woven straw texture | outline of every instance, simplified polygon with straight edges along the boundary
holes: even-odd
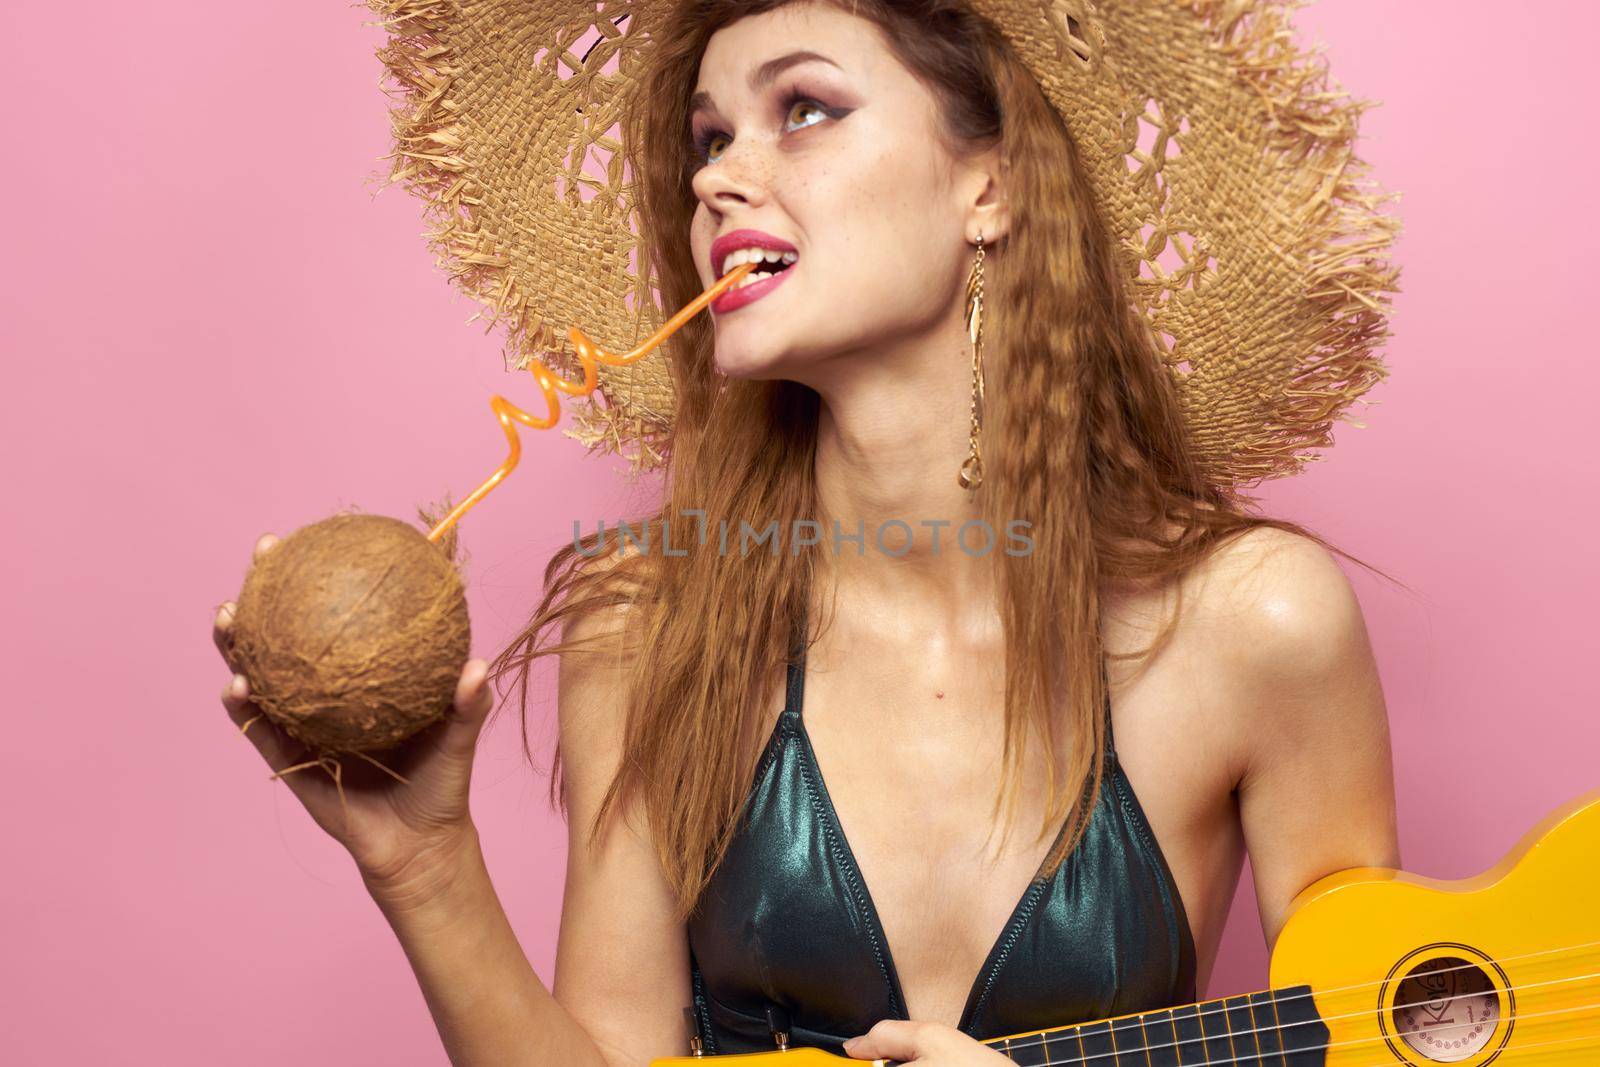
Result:
[[[1386,258],[1400,227],[1355,151],[1358,117],[1371,103],[1353,99],[1333,84],[1320,50],[1300,51],[1292,40],[1291,15],[1302,0],[1051,0],[971,0],[1011,41],[1064,120],[1082,153],[1100,216],[1117,241],[1132,296],[1177,387],[1196,450],[1212,483],[1229,491],[1298,471],[1331,441],[1332,423],[1388,372],[1375,352],[1388,335],[1387,312],[1400,273]],[[506,333],[508,366],[519,368],[538,358],[565,374],[576,368],[564,337],[574,324],[616,351],[631,348],[669,315],[639,271],[630,184],[625,179],[619,120],[650,54],[651,24],[669,13],[669,0],[610,2],[546,0],[368,0],[390,33],[379,54],[394,84],[394,150],[389,178],[423,197],[437,261]],[[659,467],[674,400],[665,368],[653,358],[599,370],[604,403],[578,405],[570,437],[629,458],[636,470]]]

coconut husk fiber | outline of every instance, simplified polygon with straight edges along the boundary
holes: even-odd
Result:
[[[248,680],[253,702],[271,720],[322,758],[343,753],[363,754],[391,748],[443,717],[452,703],[457,682],[470,653],[470,624],[462,579],[454,558],[454,538],[437,545],[407,521],[379,515],[342,513],[298,529],[257,559],[244,579],[233,626],[233,647],[237,668]]]

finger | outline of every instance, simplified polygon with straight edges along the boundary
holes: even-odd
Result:
[[[484,659],[473,658],[465,665],[455,693],[454,707],[463,718],[481,723],[492,707],[494,694],[488,680],[488,664]]]
[[[265,533],[259,538],[252,551],[252,561],[258,560],[264,553],[272,548],[279,540],[273,533]]]
[[[220,605],[214,618],[213,635],[214,642],[225,661],[233,669],[231,629],[237,610],[237,604],[232,600],[224,602]],[[259,537],[252,549],[252,563],[259,560],[264,553],[272,548],[280,540],[272,533],[265,533]]]
[[[902,1020],[883,1020],[875,1024],[866,1034],[843,1043],[844,1050],[852,1059],[879,1060],[891,1060],[908,1063],[917,1061],[919,1054],[919,1036],[923,1031],[920,1023]]]
[[[213,628],[213,640],[221,656],[231,669],[235,669],[232,657],[232,626],[238,607],[234,601],[226,601],[219,605],[214,617]]]
[[[223,690],[222,699],[230,717],[251,742],[273,773],[268,779],[282,781],[308,810],[315,811],[318,804],[326,800],[331,787],[323,777],[329,772],[326,767],[314,766],[315,758],[311,750],[293,739],[261,712],[259,706],[249,701],[247,680],[241,675],[236,675]],[[281,778],[276,777],[286,771]]]
[[[482,727],[493,702],[493,692],[487,681],[487,662],[481,659],[472,659],[466,664],[460,677],[441,743],[442,747],[454,757],[470,760],[474,754]]]
[[[221,698],[230,718],[251,742],[274,773],[304,761],[309,755],[294,751],[289,738],[260,711],[259,707],[248,699],[248,683],[243,675],[235,674],[223,689]],[[295,787],[294,774],[283,779]]]

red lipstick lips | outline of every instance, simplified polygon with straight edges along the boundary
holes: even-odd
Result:
[[[728,255],[739,249],[758,248],[787,252],[798,252],[792,244],[757,230],[739,229],[720,236],[712,243],[710,259],[719,278],[726,275],[723,264]],[[793,268],[792,264],[788,269],[779,271],[770,278],[726,291],[709,305],[715,314],[725,314],[761,298],[780,286]]]

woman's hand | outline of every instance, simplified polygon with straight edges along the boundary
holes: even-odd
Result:
[[[375,896],[384,893],[416,899],[452,873],[450,865],[475,835],[469,811],[469,784],[478,735],[493,703],[485,661],[473,658],[465,665],[447,715],[397,747],[373,757],[405,779],[406,784],[358,756],[340,756],[339,782],[333,779],[331,763],[306,765],[282,778],[319,826],[348,850]],[[221,697],[229,716],[244,731],[275,774],[316,759],[314,754],[264,716],[249,698],[247,680],[236,672]],[[221,604],[214,622],[213,640],[232,670],[231,630],[236,604],[232,600]],[[267,533],[254,546],[255,559],[271,549],[278,539]]]
[[[864,1035],[845,1041],[844,1049],[852,1059],[885,1060],[928,1067],[1010,1067],[1012,1060],[952,1027],[938,1023],[898,1020],[881,1020]]]

